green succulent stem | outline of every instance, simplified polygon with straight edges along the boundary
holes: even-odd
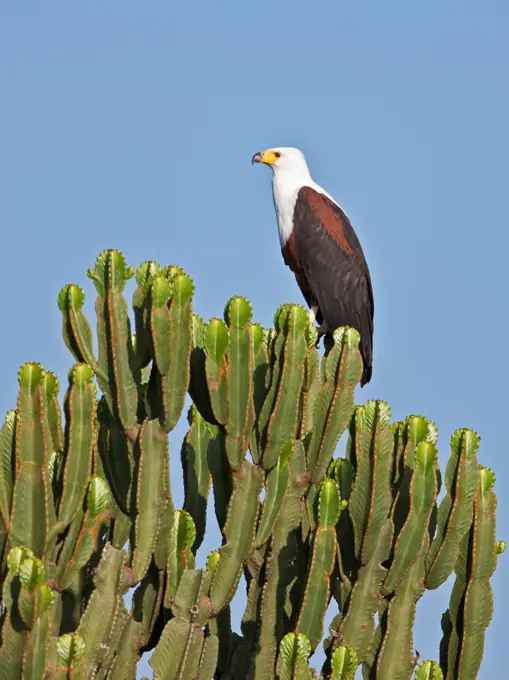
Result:
[[[345,325],[326,335],[321,350],[317,330],[303,306],[287,303],[277,308],[272,329],[253,321],[252,305],[240,295],[229,298],[222,317],[206,321],[194,313],[194,281],[179,266],[146,261],[135,272],[118,249],[102,251],[88,274],[95,288],[96,332],[84,314],[85,292],[75,284],[64,285],[58,297],[63,338],[73,358],[68,389],[61,400],[58,376],[31,361],[19,369],[17,402],[0,427],[0,678],[135,680],[141,657],[148,653],[155,680],[351,680],[361,668],[364,680],[473,680],[479,676],[493,607],[492,576],[507,544],[496,533],[495,475],[477,462],[480,438],[465,427],[453,433],[442,493],[437,426],[416,413],[393,423],[390,405],[379,399],[355,405],[355,391],[363,373],[359,331]],[[443,616],[439,663],[428,660],[417,666],[420,643],[414,632],[418,600],[455,574],[448,609]],[[333,617],[324,641],[325,661],[320,675],[313,667],[329,612]],[[181,428],[187,429],[180,451],[181,476],[169,456]],[[235,625],[239,589],[247,594],[239,632]],[[129,280],[135,275],[131,314],[127,302]],[[213,546],[204,566],[203,545]],[[172,490],[182,505],[175,508]],[[348,429],[345,452],[341,439]]]

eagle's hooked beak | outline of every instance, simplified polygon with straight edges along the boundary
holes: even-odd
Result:
[[[276,161],[278,157],[274,151],[264,151],[258,152],[252,156],[252,164],[257,163],[263,163],[268,165],[272,165]]]

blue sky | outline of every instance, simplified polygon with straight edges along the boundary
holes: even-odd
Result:
[[[1,154],[0,159],[0,282],[2,295],[0,412],[15,405],[17,369],[26,360],[39,360],[64,380],[72,361],[61,340],[56,298],[61,285],[73,281],[85,287],[90,311],[94,294],[85,274],[102,248],[117,247],[134,266],[147,259],[182,265],[196,281],[196,311],[206,318],[220,314],[231,294],[244,294],[253,304],[257,320],[268,326],[279,303],[301,300],[300,293],[280,255],[268,168],[250,167],[252,153],[275,144],[298,146],[307,154],[312,174],[347,210],[363,244],[372,274],[376,305],[373,381],[356,395],[358,401],[381,397],[391,404],[395,419],[417,412],[437,422],[440,434],[440,461],[445,466],[450,435],[457,427],[472,426],[482,437],[480,460],[497,472],[499,538],[508,538],[508,475],[506,421],[508,318],[506,256],[509,246],[507,213],[509,89],[509,5],[501,1],[424,2],[255,2],[176,2],[90,1],[86,3],[44,2],[0,3]],[[507,556],[494,576],[495,615],[487,635],[485,661],[479,678],[503,678],[504,611],[509,607]],[[440,614],[447,606],[446,587],[420,601],[415,644],[423,658],[437,656]],[[178,452],[185,427],[181,424],[172,435],[174,493],[178,503],[180,491]],[[202,560],[219,538],[213,532],[204,546]]]

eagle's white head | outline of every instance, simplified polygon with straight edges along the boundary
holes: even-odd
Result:
[[[271,167],[275,177],[287,176],[287,180],[291,176],[296,179],[301,177],[303,181],[311,179],[307,163],[303,152],[296,148],[290,147],[276,147],[264,151],[258,152],[252,157],[252,163],[262,163]]]
[[[312,179],[304,154],[299,149],[291,147],[276,147],[264,151],[258,152],[252,157],[252,163],[262,163],[271,167],[273,171],[273,196],[278,222],[281,245],[284,246],[290,236],[293,226],[294,209],[299,190],[305,186],[309,186],[321,193],[326,193]]]

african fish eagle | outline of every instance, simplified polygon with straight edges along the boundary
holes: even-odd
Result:
[[[310,320],[319,324],[319,336],[333,332],[338,326],[351,326],[360,332],[360,349],[364,365],[361,386],[369,382],[372,372],[372,361],[374,302],[370,273],[361,245],[347,215],[328,193],[312,180],[304,154],[299,149],[288,147],[279,147],[256,153],[251,162],[264,163],[273,169],[272,186],[283,258],[292,271],[310,309]]]

